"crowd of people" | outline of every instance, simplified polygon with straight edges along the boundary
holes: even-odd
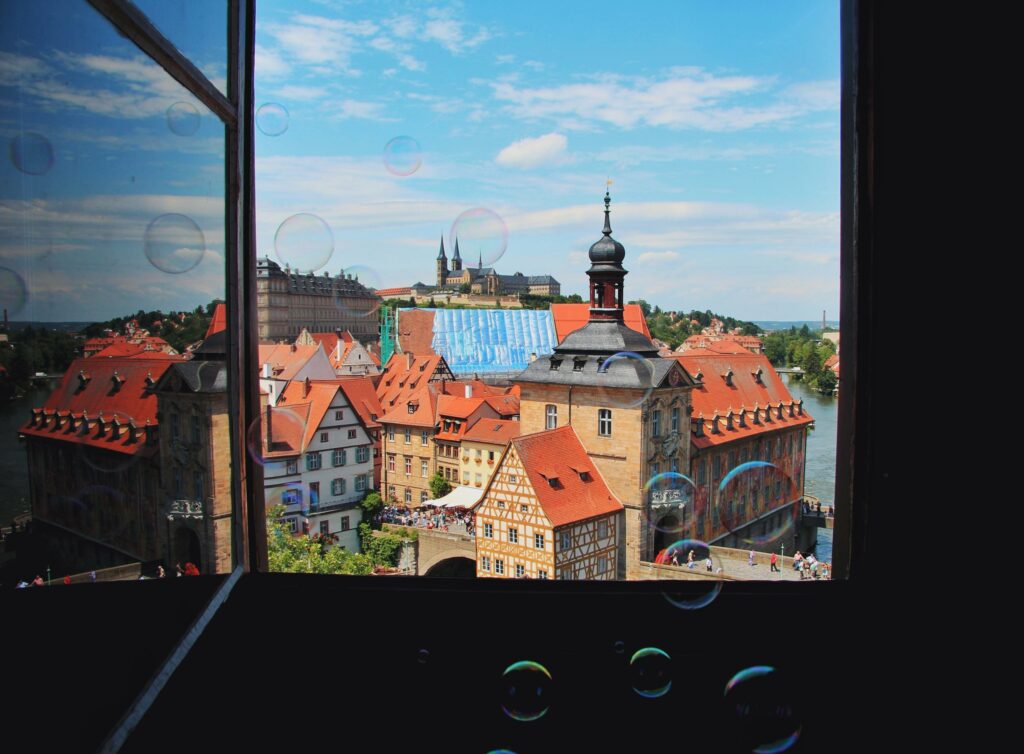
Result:
[[[474,535],[474,513],[465,509],[438,508],[426,506],[415,509],[409,509],[390,505],[386,505],[376,517],[376,524],[385,523],[445,531],[454,531]]]
[[[200,572],[197,566],[190,562],[186,562],[184,567],[179,563],[175,564],[176,577],[189,576],[199,576]],[[19,581],[14,587],[20,589],[39,586],[47,586],[48,582],[43,579],[42,576],[37,574],[35,578],[30,582],[23,580]],[[145,580],[165,578],[166,572],[163,566],[158,564],[156,572],[154,576],[139,575],[138,580]],[[89,581],[94,584],[98,579],[96,570],[94,570],[89,573]],[[71,575],[65,575],[62,580],[63,585],[70,585],[72,581]]]
[[[798,572],[801,580],[809,579],[820,580],[830,580],[831,576],[829,564],[818,561],[815,557],[813,553],[804,557],[799,550],[794,554],[793,565],[794,570]]]
[[[804,514],[817,513],[821,513],[824,511],[826,517],[834,517],[834,506],[825,506],[824,509],[819,501],[812,502],[805,499],[802,504],[802,510]]]

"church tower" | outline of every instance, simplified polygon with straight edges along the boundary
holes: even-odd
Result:
[[[448,272],[448,268],[447,259],[444,246],[444,240],[442,235],[440,244],[440,248],[436,263],[437,277],[437,286],[441,287],[445,286]]]
[[[674,502],[667,509],[662,500],[648,500],[645,486],[652,477],[671,470],[685,475],[690,467],[690,393],[696,384],[675,359],[662,358],[650,338],[624,325],[624,246],[611,237],[610,196],[606,191],[603,235],[589,250],[590,317],[587,324],[566,336],[551,355],[538,358],[513,380],[521,389],[521,435],[572,425],[590,457],[625,509],[617,541],[618,553],[617,578],[637,579],[651,576],[650,564],[668,536],[681,540],[680,532],[693,522],[692,503],[688,510],[683,502]],[[682,522],[669,536],[667,521]]]
[[[459,248],[458,238],[456,236],[454,252],[452,259],[452,271],[462,271],[462,261]]]

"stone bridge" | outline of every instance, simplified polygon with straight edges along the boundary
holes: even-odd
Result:
[[[476,559],[475,538],[466,534],[440,531],[436,529],[415,528],[417,535],[415,574],[419,576],[457,576],[475,577]],[[383,528],[393,528],[400,529],[404,527],[385,524]]]

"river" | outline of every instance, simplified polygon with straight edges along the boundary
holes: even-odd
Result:
[[[808,434],[805,479],[805,493],[819,498],[823,505],[834,505],[835,485],[838,399],[823,395],[806,387],[802,382],[786,375],[787,387],[794,398],[802,398],[805,402],[805,407],[814,419],[814,429]],[[815,555],[819,560],[832,563],[832,530],[819,528]]]
[[[49,388],[29,390],[24,397],[0,403],[0,525],[9,526],[14,516],[29,512],[29,481],[24,441],[18,440],[18,430],[29,419],[29,408],[36,406],[41,406],[50,393]]]

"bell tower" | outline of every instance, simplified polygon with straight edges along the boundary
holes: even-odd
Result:
[[[446,284],[446,280],[448,272],[448,268],[447,259],[444,246],[443,234],[440,243],[440,249],[438,254],[436,263],[437,279],[437,286],[442,287]]]

